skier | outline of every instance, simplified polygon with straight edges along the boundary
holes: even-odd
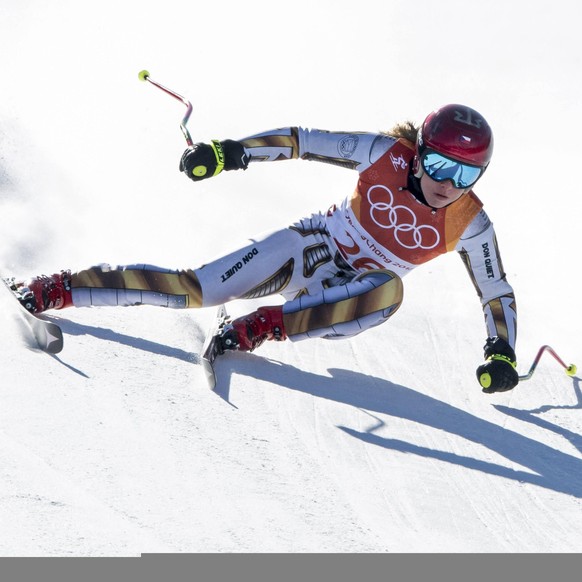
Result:
[[[34,313],[67,307],[150,304],[178,308],[210,307],[241,298],[257,299],[280,293],[286,301],[283,305],[263,307],[228,324],[222,332],[221,350],[252,351],[266,340],[350,337],[386,321],[400,306],[403,295],[402,278],[419,265],[453,249],[459,253],[478,293],[484,313],[487,333],[483,362],[476,373],[484,393],[511,390],[518,382],[515,351],[517,314],[514,294],[503,269],[493,225],[472,189],[489,165],[493,149],[493,134],[486,120],[473,108],[451,103],[429,114],[419,128],[407,121],[384,133],[336,132],[287,127],[240,139],[197,143],[183,152],[178,169],[195,182],[232,170],[246,170],[251,162],[297,159],[314,160],[359,171],[355,192],[324,212],[315,213],[287,227],[253,238],[247,245],[195,269],[173,270],[146,265],[97,266],[77,272],[63,271],[49,277],[39,276],[17,285],[23,304]]]

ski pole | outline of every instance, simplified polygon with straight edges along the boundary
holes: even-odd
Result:
[[[192,111],[192,106],[189,101],[177,93],[165,87],[159,83],[150,78],[150,73],[146,70],[141,70],[138,75],[139,80],[148,82],[157,87],[169,95],[183,103],[186,107],[187,111],[181,122],[180,127],[189,147],[193,145],[193,141],[187,128],[186,125]]]
[[[557,361],[564,369],[567,375],[571,377],[575,376],[577,372],[577,368],[575,364],[566,365],[564,362],[549,345],[543,345],[539,350],[532,364],[528,373],[524,375],[519,375],[519,381],[523,381],[527,380],[531,378],[536,368],[541,357],[545,351],[548,351]]]

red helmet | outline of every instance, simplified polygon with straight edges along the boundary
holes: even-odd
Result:
[[[446,156],[468,164],[485,168],[489,163],[493,150],[493,135],[490,127],[484,118],[475,110],[463,105],[455,104],[450,104],[444,106],[428,115],[419,130],[417,140],[417,153],[420,157],[426,148],[434,150]]]

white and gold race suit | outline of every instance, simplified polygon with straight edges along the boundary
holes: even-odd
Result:
[[[288,227],[253,238],[247,245],[195,269],[178,270],[162,269],[150,265],[100,266],[72,274],[73,300],[75,305],[124,305],[144,303],[177,307],[206,307],[241,298],[258,298],[279,293],[287,300],[283,307],[285,328],[289,338],[322,337],[330,338],[351,336],[385,321],[399,308],[402,298],[402,278],[416,267],[444,253],[457,250],[465,265],[482,303],[488,336],[499,336],[516,346],[516,308],[513,290],[506,279],[493,226],[476,195],[471,191],[444,208],[434,209],[420,201],[408,188],[410,168],[415,153],[414,144],[379,133],[333,132],[290,127],[265,132],[240,140],[251,162],[302,159],[323,162],[358,171],[359,178],[354,192],[326,212],[317,212]]]

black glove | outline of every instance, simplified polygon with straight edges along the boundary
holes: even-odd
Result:
[[[478,367],[476,373],[478,381],[482,387],[482,391],[486,393],[503,392],[511,389],[515,387],[519,381],[518,374],[516,370],[516,358],[514,350],[511,347],[504,339],[497,337],[492,338],[488,338],[484,347],[484,356],[487,361]]]
[[[191,146],[185,150],[181,158],[179,166],[179,170],[187,175],[191,180],[198,181],[215,176],[223,170],[247,169],[249,160],[241,143],[233,140],[217,141],[219,140],[212,140],[211,144],[197,143]]]

